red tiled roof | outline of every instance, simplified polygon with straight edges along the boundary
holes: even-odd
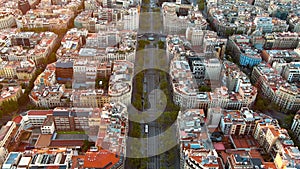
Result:
[[[22,116],[21,117],[20,115],[16,117],[12,120],[17,124],[19,124],[21,122],[22,118]]]
[[[109,168],[118,162],[120,158],[115,156],[115,154],[110,152],[106,150],[101,150],[98,152],[87,152],[84,159],[84,168],[105,168],[103,167]]]
[[[273,162],[263,162],[263,166],[264,164],[265,168],[272,169],[277,169],[275,163]]]
[[[69,147],[82,146],[84,144],[83,141],[84,140],[52,140],[49,146],[50,147]]]
[[[49,115],[53,114],[53,110],[29,110],[28,113],[28,115]]]

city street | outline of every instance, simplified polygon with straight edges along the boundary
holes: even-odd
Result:
[[[145,112],[146,110],[149,115],[150,119],[155,119],[158,115],[157,113],[165,111],[159,109],[162,107],[157,107],[160,103],[162,97],[160,92],[155,91],[155,89],[159,89],[159,81],[160,71],[156,70],[158,68],[166,72],[168,71],[168,67],[166,54],[164,49],[158,49],[154,44],[159,41],[161,37],[165,37],[165,35],[161,35],[163,31],[161,14],[158,12],[152,12],[152,8],[150,8],[150,12],[141,13],[140,18],[140,28],[138,34],[138,39],[148,40],[149,38],[153,38],[144,50],[138,51],[136,56],[138,59],[142,58],[144,62],[138,62],[138,64],[144,64],[142,65],[136,65],[135,71],[136,73],[142,70],[146,70],[144,76],[143,84],[144,90],[144,94],[143,98],[147,101],[149,106],[142,110]],[[147,137],[146,141],[142,140],[141,147],[147,147],[146,154],[149,160],[148,160],[146,165],[148,169],[159,169],[162,167],[168,167],[161,163],[161,155],[162,146],[160,138],[163,138],[159,135],[163,132],[157,121],[154,121],[142,123],[141,122],[140,126],[143,132],[142,135],[145,135]],[[148,125],[148,131],[149,132],[145,133],[145,125]],[[154,0],[150,0],[150,4],[156,3]],[[164,65],[161,64],[164,63]]]

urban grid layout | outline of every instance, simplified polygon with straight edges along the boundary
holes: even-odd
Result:
[[[300,0],[0,0],[0,169],[300,169]]]

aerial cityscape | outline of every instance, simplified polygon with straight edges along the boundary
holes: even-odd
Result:
[[[300,0],[0,0],[0,158],[0,169],[300,169]]]

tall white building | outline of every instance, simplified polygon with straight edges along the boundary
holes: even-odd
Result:
[[[88,36],[86,40],[86,47],[89,48],[103,48],[115,46],[121,40],[120,33],[119,31],[99,31],[99,32],[95,34],[91,34],[91,36]]]
[[[189,40],[193,46],[198,46],[203,44],[204,31],[201,29],[192,27],[188,27],[186,31],[186,36],[187,40]]]
[[[300,111],[298,111],[295,116],[293,120],[293,122],[291,128],[291,129],[294,134],[295,137],[296,135],[297,140],[300,141]]]
[[[198,79],[204,79],[205,77],[205,63],[204,65],[203,61],[199,60],[194,60],[196,61],[192,61],[192,72],[195,78]]]
[[[139,13],[138,8],[131,8],[127,10],[125,14],[123,14],[124,28],[126,30],[133,30],[137,31],[139,27]]]
[[[195,6],[184,4],[177,4],[173,2],[165,2],[162,4],[163,16],[163,20],[164,32],[168,34],[173,34],[184,33],[188,27],[196,27],[196,28],[205,30],[206,29],[208,24],[206,20],[202,15],[203,14],[194,7]]]
[[[8,154],[8,152],[6,148],[2,147],[0,147],[0,166],[2,169],[2,164],[3,164]]]
[[[205,75],[205,79],[214,80],[220,80],[221,66],[222,68],[220,61],[218,59],[214,58],[212,59],[208,59],[205,63],[205,70],[206,68]]]
[[[292,62],[288,64],[283,68],[282,76],[289,82],[299,82],[300,80],[300,62]]]
[[[95,87],[95,82],[97,74],[97,66],[96,62],[91,61],[89,62],[86,60],[77,60],[74,62],[73,71],[73,83],[72,87],[75,89],[83,88],[86,89],[94,89]]]
[[[220,108],[209,108],[207,114],[207,121],[206,123],[209,128],[215,128],[213,127],[217,128],[218,127],[222,116],[223,116],[222,109]]]

